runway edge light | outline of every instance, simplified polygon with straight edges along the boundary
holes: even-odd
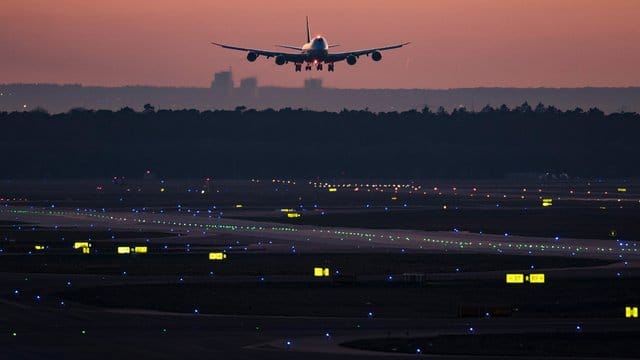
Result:
[[[638,307],[627,306],[625,309],[625,317],[628,318],[638,318]]]

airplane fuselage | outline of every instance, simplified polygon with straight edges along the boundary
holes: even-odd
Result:
[[[320,36],[316,36],[311,42],[307,43],[302,46],[302,52],[305,56],[305,60],[309,63],[314,62],[318,62],[319,63],[324,62],[328,54],[329,46],[327,41],[324,37]]]

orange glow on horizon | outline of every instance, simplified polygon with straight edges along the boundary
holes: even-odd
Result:
[[[0,14],[0,46],[5,50],[0,58],[1,83],[73,83],[114,86],[125,85],[208,86],[214,72],[233,68],[235,80],[256,75],[260,85],[301,86],[306,76],[293,72],[293,66],[279,66],[262,58],[253,63],[247,62],[244,54],[211,46],[209,41],[272,50],[275,44],[298,44],[306,41],[305,16],[309,15],[310,31],[321,31],[329,43],[340,44],[339,52],[409,42],[407,47],[386,52],[380,63],[363,56],[353,68],[343,62],[337,63],[335,73],[313,71],[329,87],[354,88],[435,88],[507,86],[524,87],[640,86],[640,47],[636,46],[640,35],[640,0],[539,0],[530,2],[507,0],[453,0],[443,1],[401,0],[393,2],[382,0],[325,1],[318,7],[297,1],[268,1],[248,0],[226,1],[194,0],[187,3],[176,0],[159,1],[97,0],[4,0]]]

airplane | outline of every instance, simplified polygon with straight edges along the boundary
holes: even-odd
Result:
[[[312,68],[312,64],[316,66],[317,71],[323,70],[323,63],[329,65],[327,66],[329,73],[334,71],[334,63],[345,60],[350,65],[355,65],[359,57],[363,55],[370,56],[376,62],[382,59],[381,51],[399,48],[409,44],[409,42],[390,46],[355,51],[336,53],[330,53],[329,49],[339,45],[329,45],[325,37],[319,35],[311,39],[310,34],[308,16],[306,19],[306,43],[300,47],[285,45],[276,45],[280,47],[299,51],[299,53],[292,53],[245,48],[221,44],[212,41],[211,44],[228,49],[247,52],[247,61],[254,62],[260,55],[269,58],[274,57],[277,65],[283,65],[290,62],[295,64],[295,71],[300,73],[303,64],[306,64],[305,70],[309,72]]]

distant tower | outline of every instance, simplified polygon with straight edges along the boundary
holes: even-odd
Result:
[[[238,95],[243,99],[253,99],[257,97],[257,78],[253,77],[241,79],[240,86],[238,90]]]
[[[213,92],[217,95],[226,96],[230,95],[233,90],[234,85],[233,80],[232,73],[229,69],[229,71],[218,72],[214,74],[214,79],[211,84],[211,88]]]
[[[304,88],[305,90],[316,91],[322,89],[322,79],[318,78],[308,78],[310,79],[305,79],[304,84]]]

